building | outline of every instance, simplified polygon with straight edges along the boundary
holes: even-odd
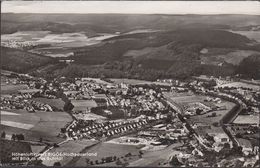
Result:
[[[253,147],[250,141],[246,139],[239,138],[237,139],[239,146],[243,147],[242,148],[242,153],[243,151],[244,155],[248,155],[252,153],[253,153]]]

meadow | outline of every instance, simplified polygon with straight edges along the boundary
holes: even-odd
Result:
[[[249,38],[249,39],[253,39],[257,41],[258,42],[260,42],[260,31],[231,31],[231,32],[243,35]]]
[[[235,65],[239,65],[240,62],[245,58],[246,58],[251,55],[255,54],[259,54],[260,52],[249,50],[241,50],[224,48],[207,48],[207,52],[204,53],[200,55],[201,59],[202,62],[206,64],[219,65],[217,64],[225,62]]]
[[[114,82],[116,84],[118,84],[123,83],[132,85],[147,84],[152,84],[153,82],[146,81],[144,80],[132,79],[122,78],[120,79],[114,78],[109,79]]]
[[[138,155],[139,151],[139,149],[137,146],[131,145],[126,145],[107,143],[102,143],[95,146],[88,150],[86,151],[89,153],[97,153],[97,156],[93,157],[89,157],[90,161],[96,162],[94,161],[98,160],[100,162],[102,158],[108,157],[111,156],[115,156],[119,158],[123,157],[130,152],[133,155]],[[72,166],[82,166],[86,165],[86,158],[82,157]],[[112,164],[114,166],[116,166],[115,162],[111,163],[109,164]],[[99,166],[106,166],[106,164],[102,165]]]
[[[259,115],[238,115],[237,117],[233,122],[233,123],[238,124],[259,124]]]
[[[256,90],[254,91],[260,90],[260,89],[259,85],[257,85],[241,82],[233,82],[225,84],[224,84],[218,87],[233,87],[238,88],[242,87],[251,89]]]
[[[44,103],[56,108],[61,111],[63,111],[63,106],[64,108],[65,102],[63,100],[59,99],[55,99],[41,98],[33,98],[32,100],[39,102]]]
[[[48,153],[79,153],[87,147],[92,145],[98,142],[94,141],[88,140],[78,140],[76,141],[69,141],[61,145],[57,148],[55,148],[51,149]],[[49,166],[53,166],[54,163],[58,161],[59,162],[64,166],[68,164],[72,161],[73,157],[71,156],[66,156],[61,159],[63,160],[44,160],[43,163],[44,165]],[[86,159],[86,157],[83,158]]]
[[[35,53],[37,53],[45,55],[52,57],[67,57],[73,55],[73,53],[71,49],[75,47],[80,47],[92,45],[100,43],[104,39],[116,36],[117,35],[111,34],[98,34],[98,36],[88,38],[84,32],[64,33],[56,34],[49,31],[18,31],[18,32],[11,34],[2,34],[1,37],[1,43],[7,43],[11,41],[22,42],[20,43],[27,42],[33,43],[39,45],[51,45],[47,47],[36,47],[28,51]]]
[[[66,124],[72,120],[70,115],[64,112],[54,112],[56,113],[48,112],[44,112],[28,113],[27,111],[23,110],[7,110],[7,112],[12,113],[19,114],[17,115],[9,115],[5,113],[1,114],[1,122],[0,126],[1,130],[5,131],[7,135],[16,134],[20,134],[20,133],[24,134],[26,140],[38,141],[40,137],[44,139],[43,140],[51,142],[60,142],[64,139],[58,137],[57,135],[60,133],[60,129],[64,127]]]
[[[7,84],[1,83],[1,94],[17,94],[19,90],[29,89],[27,88],[29,87],[25,84],[15,84],[17,85],[11,84]]]

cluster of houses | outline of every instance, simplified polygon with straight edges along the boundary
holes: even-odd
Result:
[[[134,86],[130,87],[128,85],[124,86],[124,89],[117,90],[117,92],[113,94],[109,94],[107,97],[108,106],[112,106],[124,109],[127,109],[130,114],[135,116],[137,114],[146,114],[150,112],[155,113],[161,112],[165,110],[166,110],[166,106],[161,102],[162,95],[163,94],[159,93],[152,89],[142,87],[142,86],[138,87]]]
[[[137,95],[130,98],[124,98],[120,96],[112,97],[111,98],[113,106],[117,106],[121,108],[130,108],[135,110],[136,111],[152,111],[157,112],[165,110],[166,107],[158,100],[153,96],[139,95]]]
[[[1,97],[1,109],[24,109],[28,111],[29,112],[35,112],[37,110],[43,111],[47,111],[52,112],[53,110],[51,106],[47,104],[34,101],[30,100],[20,99],[13,99]]]
[[[249,107],[250,106],[253,110],[254,112],[259,113],[260,111],[260,103],[258,99],[256,99],[256,97],[260,97],[260,91],[253,90],[249,90],[245,88],[220,88],[222,89],[218,89],[223,92],[231,95],[239,99]],[[260,89],[260,86],[259,87]]]
[[[166,110],[166,106],[161,102],[162,94],[158,92],[153,89],[140,86],[129,85],[124,83],[116,84],[110,83],[103,81],[96,81],[97,79],[94,80],[82,78],[83,79],[75,79],[75,82],[60,82],[60,88],[65,92],[63,92],[66,96],[71,101],[74,106],[73,112],[77,112],[78,109],[82,112],[89,111],[89,108],[85,107],[81,101],[87,100],[90,101],[94,100],[97,107],[102,107],[105,115],[113,113],[108,108],[108,107],[127,110],[128,113],[134,116],[139,116],[139,114],[143,114],[143,112],[147,113],[151,112],[155,113],[160,112]],[[84,106],[85,110],[82,108],[80,108]],[[81,106],[78,108],[79,104]]]
[[[77,139],[86,138],[90,138],[88,139],[95,138],[105,138],[122,134],[126,134],[148,126],[153,120],[154,119],[149,118],[145,118],[141,120],[121,121],[117,122],[109,121],[101,123],[99,123],[88,121],[82,120],[73,122],[70,126],[66,128],[68,136],[75,140]]]
[[[259,135],[260,131],[259,127],[251,125],[245,124],[233,124],[229,126],[228,129],[230,132],[235,138],[239,146],[243,147],[242,148],[243,153],[247,156],[250,155],[258,155],[259,153],[259,138],[257,138],[257,135]]]
[[[1,46],[7,47],[10,48],[22,49],[27,48],[33,47],[37,46],[37,44],[33,42],[26,41],[20,42],[22,41],[8,40],[10,41],[1,42]]]

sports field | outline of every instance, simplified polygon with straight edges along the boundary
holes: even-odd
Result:
[[[224,106],[227,108],[224,110],[218,110],[207,113],[202,115],[198,115],[192,116],[191,115],[190,120],[192,120],[192,122],[198,122],[205,123],[210,125],[214,123],[214,122],[218,122],[222,119],[224,115],[228,113],[235,105],[234,103],[225,101],[221,101],[223,102],[216,104],[219,106]],[[209,117],[207,116],[211,114],[212,113],[215,112],[216,114],[216,116],[214,117]]]

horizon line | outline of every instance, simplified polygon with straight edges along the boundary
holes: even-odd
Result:
[[[36,13],[24,12],[19,13],[18,11],[18,13],[14,12],[1,12],[1,14],[82,14],[80,15],[88,14],[92,14],[101,15],[105,14],[126,15],[245,15],[256,16],[260,16],[260,14],[242,14],[232,13],[234,14],[229,13],[223,14],[224,13],[214,14],[209,14],[211,13],[205,14],[207,13],[203,14],[199,14],[193,13],[195,14],[189,13],[185,14],[171,13],[114,13],[110,12],[106,13],[107,12],[101,13],[75,13],[77,12],[69,13],[52,13],[44,12],[46,13],[40,12]]]

